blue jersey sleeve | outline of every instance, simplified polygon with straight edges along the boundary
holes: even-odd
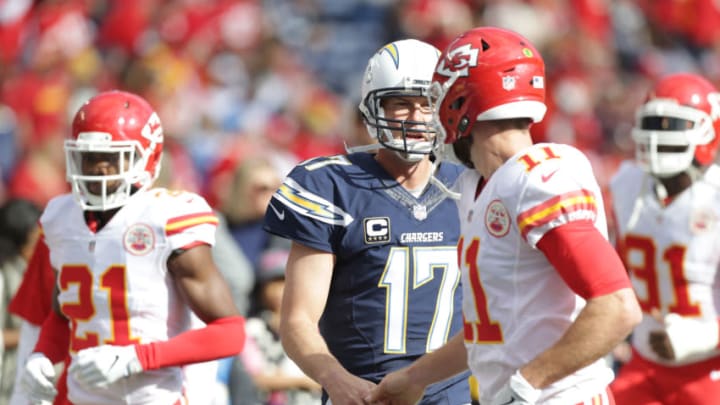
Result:
[[[332,168],[353,164],[344,156],[333,156],[313,159],[300,164],[288,175],[283,183],[273,196],[266,211],[264,227],[268,232],[326,252],[332,252],[335,247],[333,241],[336,234],[353,222],[354,218],[342,208],[344,200],[343,184],[337,181],[338,173]]]

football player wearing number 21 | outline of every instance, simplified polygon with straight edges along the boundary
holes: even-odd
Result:
[[[720,169],[714,162],[720,142],[720,94],[708,80],[695,74],[679,73],[661,78],[650,90],[647,99],[638,109],[632,135],[636,148],[635,160],[624,162],[611,182],[613,209],[616,220],[619,249],[628,269],[644,315],[632,338],[632,356],[611,386],[619,404],[648,405],[695,405],[717,403],[720,399],[720,356],[718,321],[720,305]]]
[[[163,131],[157,115],[147,101],[137,95],[121,91],[109,91],[98,94],[80,107],[73,120],[71,137],[65,141],[67,176],[72,186],[72,193],[59,196],[49,202],[41,217],[42,239],[38,242],[47,245],[51,264],[56,273],[55,309],[44,321],[34,352],[29,357],[21,380],[32,402],[44,404],[52,402],[56,394],[52,364],[71,356],[67,374],[67,397],[72,404],[112,405],[117,404],[185,404],[182,366],[238,354],[244,343],[244,320],[235,308],[229,289],[212,260],[211,252],[217,220],[206,201],[196,194],[151,187],[159,172],[163,142]],[[207,325],[190,331],[191,311]]]
[[[546,111],[544,61],[527,39],[512,31],[490,27],[480,27],[467,31],[452,41],[440,57],[430,90],[431,104],[441,140],[452,144],[459,159],[472,169],[462,173],[457,183],[462,196],[458,203],[461,227],[458,249],[462,275],[464,328],[443,347],[425,355],[408,367],[387,375],[366,401],[381,404],[414,404],[428,385],[470,368],[479,383],[481,405],[542,404],[562,405],[615,403],[608,386],[614,375],[603,357],[627,336],[640,319],[640,309],[623,265],[608,237],[602,196],[588,159],[573,146],[550,143],[533,144],[529,127],[542,119]]]
[[[456,249],[459,226],[457,210],[448,190],[461,171],[461,166],[450,162],[436,163],[437,136],[430,124],[431,114],[427,92],[440,51],[428,44],[410,39],[393,42],[380,49],[368,62],[362,81],[360,109],[370,135],[377,143],[348,149],[350,154],[310,159],[294,168],[270,201],[265,218],[265,228],[270,232],[292,240],[281,312],[281,338],[287,353],[306,374],[321,384],[324,390],[323,400],[337,405],[362,404],[366,395],[384,375],[441,346],[462,327],[460,278]],[[455,405],[471,402],[466,373],[428,388],[422,403]]]

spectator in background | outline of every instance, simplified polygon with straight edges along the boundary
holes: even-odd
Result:
[[[368,60],[361,84],[361,110],[369,137],[378,142],[351,148],[348,154],[314,158],[296,166],[273,196],[265,216],[265,229],[292,241],[286,274],[280,321],[284,349],[305,373],[324,387],[323,401],[338,404],[357,404],[385,374],[443,345],[447,338],[461,329],[459,278],[456,250],[458,224],[455,204],[446,193],[462,168],[449,162],[435,163],[436,133],[429,124],[431,112],[428,106],[427,90],[439,52],[435,47],[417,40],[409,39],[392,42],[381,48]],[[471,401],[466,373],[432,387],[424,400],[429,404],[459,404]]]
[[[241,248],[231,234],[225,216],[217,210],[214,210],[218,218],[218,225],[216,229],[216,242],[212,249],[213,258],[230,287],[235,304],[242,315],[247,315],[250,305],[250,296],[254,284],[255,272],[253,267]],[[186,167],[181,170],[175,170],[180,166],[191,166],[191,160],[176,141],[174,151],[169,152],[164,149],[161,170],[155,184],[159,187],[164,187],[170,190],[185,190],[197,192],[196,173]]]
[[[638,108],[632,137],[636,145],[636,159],[624,162],[611,182],[613,208],[616,219],[618,248],[629,272],[643,312],[643,319],[632,335],[632,356],[611,386],[618,404],[649,405],[697,405],[713,403],[720,399],[720,381],[716,374],[720,367],[719,331],[720,305],[720,170],[715,160],[720,142],[720,94],[715,86],[698,74],[680,73],[662,77],[648,92],[647,100]]]
[[[222,168],[218,168],[210,193],[217,201],[219,208],[215,210],[219,222],[213,256],[230,287],[237,306],[241,313],[246,314],[250,311],[252,304],[251,295],[259,264],[252,262],[247,252],[251,252],[257,263],[264,250],[273,245],[272,237],[258,226],[257,221],[258,212],[264,213],[265,207],[274,188],[268,190],[268,186],[276,187],[279,182],[277,171],[269,159],[256,156],[245,156],[239,165],[235,160],[236,156],[230,156]],[[254,384],[244,363],[236,357],[221,360],[219,378],[226,383],[231,403],[241,405],[249,403],[258,396],[257,388]],[[227,175],[227,167],[231,167],[231,175]]]
[[[267,249],[261,257],[254,297],[255,309],[246,323],[247,339],[244,351],[240,356],[261,395],[260,403],[266,405],[305,405],[320,404],[320,385],[305,375],[295,363],[287,355],[282,346],[279,333],[282,297],[285,281],[285,268],[289,252],[286,248]]]
[[[223,213],[227,221],[230,232],[257,273],[259,268],[259,263],[262,253],[269,248],[276,245],[288,245],[283,240],[273,236],[263,229],[263,217],[273,193],[281,182],[280,175],[270,159],[263,156],[246,156],[235,166],[227,191],[221,198],[219,211]]]
[[[2,325],[2,353],[0,367],[0,403],[8,403],[14,385],[18,360],[21,361],[20,368],[24,365],[24,357],[17,357],[17,349],[20,337],[21,318],[11,314],[8,309],[11,300],[22,281],[39,232],[37,222],[41,212],[39,208],[31,202],[23,199],[12,199],[5,202],[0,208],[0,296],[2,300],[2,310],[0,310],[0,325]]]

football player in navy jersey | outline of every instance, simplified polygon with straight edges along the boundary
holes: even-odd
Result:
[[[457,209],[449,190],[461,170],[460,166],[447,162],[437,164],[434,158],[437,144],[426,93],[440,52],[432,45],[410,39],[393,42],[380,49],[369,61],[363,77],[361,111],[370,135],[377,143],[348,149],[349,154],[311,159],[298,165],[287,177],[270,202],[265,219],[265,230],[292,240],[281,313],[281,338],[287,353],[307,374],[324,386],[324,401],[335,405],[362,404],[363,399],[384,375],[441,346],[462,327],[460,281],[456,250],[459,228]],[[428,388],[422,404],[462,404],[471,402],[466,373]]]

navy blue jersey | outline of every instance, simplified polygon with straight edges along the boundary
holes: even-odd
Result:
[[[388,372],[408,365],[418,357],[441,346],[462,327],[460,273],[458,268],[456,246],[459,234],[459,223],[456,203],[431,182],[417,199],[389,176],[370,153],[357,153],[312,159],[302,163],[291,172],[270,202],[265,218],[265,230],[310,247],[335,254],[336,262],[327,303],[319,324],[320,330],[332,354],[353,374],[378,383]],[[439,390],[452,384],[464,384],[455,398],[437,400],[438,395],[430,402],[456,404],[469,402],[466,374],[430,387],[426,392],[426,400]],[[462,169],[452,163],[442,163],[434,175],[450,188]]]

